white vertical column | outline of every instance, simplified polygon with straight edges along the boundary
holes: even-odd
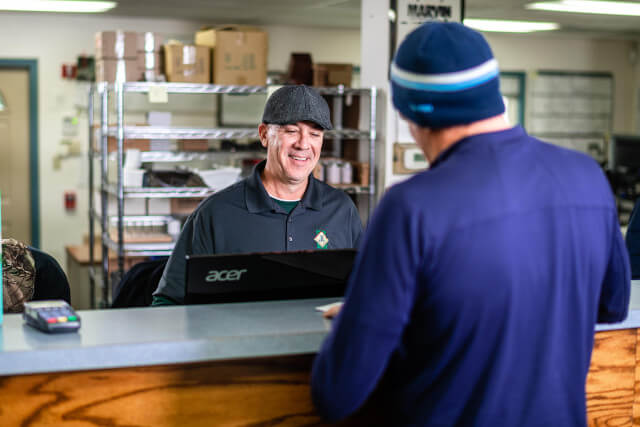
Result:
[[[395,122],[391,119],[394,115],[390,99],[388,72],[391,59],[389,49],[390,43],[389,0],[362,0],[361,9],[361,87],[374,86],[378,88],[377,117],[376,117],[378,140],[376,151],[378,155],[376,166],[377,170],[377,178],[376,182],[378,198],[389,183],[393,158],[392,153],[392,145],[395,138]]]
[[[394,59],[390,57],[390,25],[389,18],[390,0],[362,0],[361,5],[361,87],[375,86],[379,89],[377,123],[378,136],[377,187],[378,200],[385,188],[410,176],[410,175],[393,175],[393,142],[413,142],[406,126],[401,120],[392,105],[390,95],[390,87],[388,79],[389,64]],[[397,1],[403,9],[403,34],[427,20],[456,21],[461,20],[463,8],[463,0],[440,0],[436,1],[422,0]],[[447,13],[441,14],[443,7],[447,8]],[[430,11],[431,5],[436,8]]]

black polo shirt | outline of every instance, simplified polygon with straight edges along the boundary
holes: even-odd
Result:
[[[298,204],[289,214],[270,197],[263,186],[260,175],[267,162],[263,161],[255,167],[251,176],[205,199],[187,219],[162,276],[154,296],[168,298],[178,303],[184,303],[185,287],[185,255],[190,254],[219,254],[356,248],[363,229],[356,207],[346,194],[310,176],[307,190]]]

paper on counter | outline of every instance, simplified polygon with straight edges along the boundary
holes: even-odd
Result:
[[[337,301],[339,302],[336,302],[320,306],[315,307],[315,310],[322,312],[324,312],[323,313],[336,306],[340,306],[344,303],[341,301]]]

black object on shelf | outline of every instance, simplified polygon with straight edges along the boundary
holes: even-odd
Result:
[[[77,70],[76,79],[82,81],[95,81],[95,60],[93,56],[87,56],[81,55],[77,57]]]
[[[311,86],[313,83],[313,65],[311,55],[308,53],[291,53],[287,78],[289,84],[302,84]]]

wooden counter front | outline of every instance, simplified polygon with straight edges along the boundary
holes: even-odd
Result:
[[[586,383],[587,405],[589,426],[614,426],[618,427],[635,426],[640,426],[640,352],[639,339],[640,329],[620,329],[622,330],[601,331],[596,333],[590,368]]]
[[[129,368],[0,377],[0,418],[3,426],[58,426],[67,424],[75,427],[103,425],[114,426],[291,426],[324,425],[313,409],[309,389],[309,375],[313,354]],[[640,356],[638,328],[597,332],[590,371],[587,381],[588,417],[590,426],[615,426],[619,427],[640,425]],[[366,422],[350,420],[341,425],[372,425]]]
[[[162,366],[5,377],[0,380],[0,418],[3,426],[60,426],[66,423],[75,426],[186,426],[307,425],[319,422],[309,398],[308,378],[312,355],[295,356]]]

